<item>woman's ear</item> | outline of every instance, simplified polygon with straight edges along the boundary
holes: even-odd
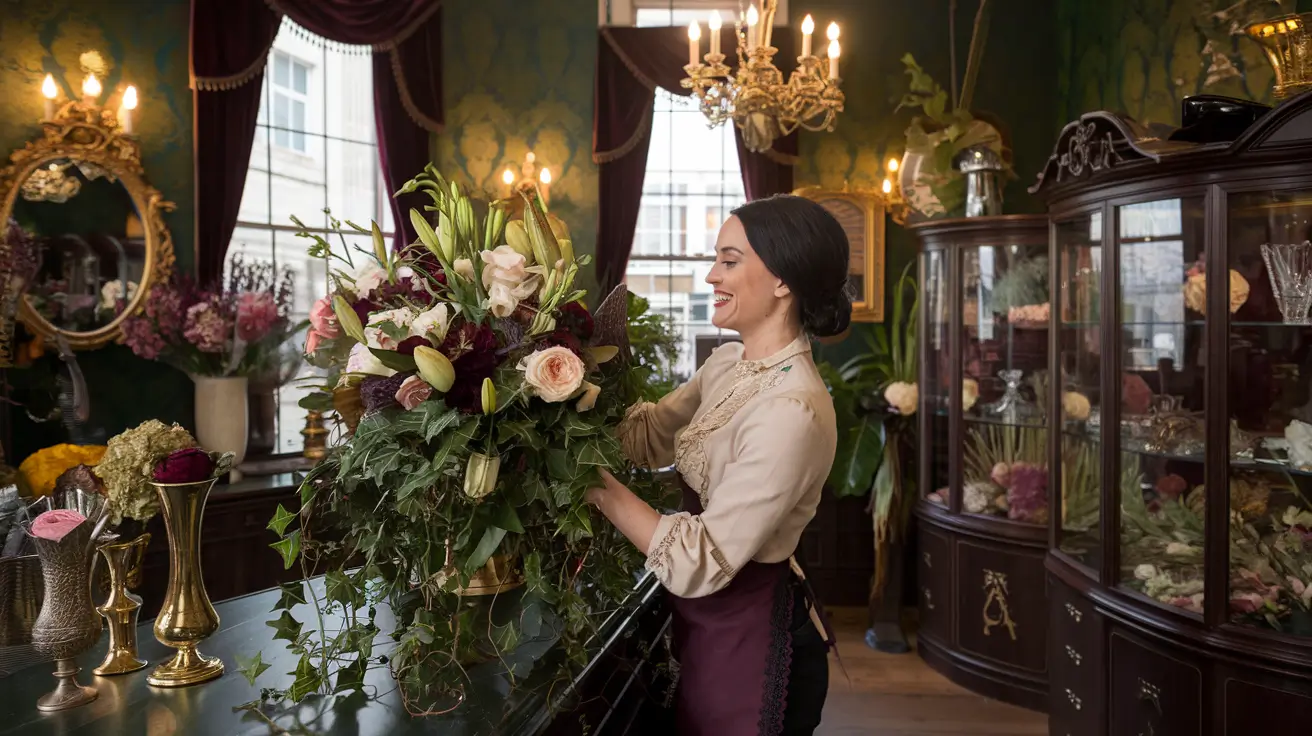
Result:
[[[774,292],[774,296],[777,298],[783,298],[791,294],[791,290],[782,280],[778,280]]]

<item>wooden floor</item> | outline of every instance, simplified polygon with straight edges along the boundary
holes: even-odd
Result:
[[[834,658],[830,658],[830,686],[822,723],[817,733],[822,736],[976,736],[1047,736],[1047,718],[1042,714],[981,697],[953,684],[927,666],[917,654],[892,655],[875,652],[864,644],[865,610],[837,608],[831,610],[846,676]]]

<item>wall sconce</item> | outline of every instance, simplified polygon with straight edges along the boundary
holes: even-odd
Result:
[[[133,112],[139,104],[138,92],[134,85],[127,85],[120,98],[116,114],[117,121],[122,133],[133,134]],[[82,98],[80,102],[70,101],[65,106],[79,105],[84,109],[92,111],[99,107],[98,100],[103,92],[103,85],[94,73],[88,73],[81,83]],[[41,92],[44,99],[44,114],[41,122],[49,122],[55,120],[57,112],[56,103],[59,97],[59,88],[52,75],[48,73],[41,84]]]
[[[902,190],[899,172],[901,168],[899,158],[890,156],[885,163],[885,174],[881,186],[881,190],[886,203],[886,208],[895,223],[901,225],[905,225],[908,208]]]
[[[553,179],[550,169],[545,167],[538,169],[535,154],[531,151],[527,153],[517,175],[512,166],[507,166],[502,175],[504,197],[509,198],[516,192],[532,192],[536,186],[541,195],[544,204],[549,204],[550,186]]]

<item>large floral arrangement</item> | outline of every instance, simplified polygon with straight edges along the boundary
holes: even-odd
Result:
[[[374,224],[372,250],[346,247],[310,233],[312,255],[328,260],[333,290],[313,307],[306,359],[326,372],[323,394],[357,393],[363,415],[351,436],[310,473],[301,489],[301,513],[280,510],[271,523],[286,564],[328,570],[320,598],[310,586],[285,594],[273,626],[300,660],[289,687],[265,688],[266,698],[298,700],[313,692],[339,692],[361,688],[367,668],[388,667],[408,711],[419,716],[458,710],[471,690],[470,673],[481,665],[499,669],[511,685],[542,663],[518,644],[551,638],[576,666],[587,660],[587,643],[602,619],[632,588],[641,557],[609,524],[594,524],[583,492],[600,482],[598,468],[625,466],[614,428],[637,395],[624,325],[628,305],[621,288],[591,314],[573,281],[588,258],[574,258],[567,228],[527,195],[523,220],[508,221],[508,203],[473,198],[431,168],[401,190],[427,192],[436,227],[418,210],[410,212],[420,241],[393,254]],[[460,595],[476,576],[510,568],[522,586],[486,599]],[[309,594],[315,621],[342,620],[344,625],[305,633],[291,609]],[[253,681],[268,667],[257,657],[242,661],[241,671]],[[386,624],[395,648],[375,653],[374,640]],[[646,494],[648,478],[633,477],[631,486]]]
[[[124,341],[137,356],[150,360],[163,360],[192,375],[206,376],[251,375],[266,373],[278,361],[279,348],[300,327],[289,320],[292,292],[292,273],[267,263],[250,263],[236,258],[230,267],[227,282],[204,289],[186,276],[178,276],[151,289],[141,314],[123,321]]]

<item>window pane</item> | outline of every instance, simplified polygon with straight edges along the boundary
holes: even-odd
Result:
[[[268,177],[270,132],[266,127],[256,126],[247,177],[245,183],[238,217],[239,221],[266,223],[270,221]]]
[[[326,126],[325,131],[330,136],[354,141],[371,143],[375,141],[375,126],[372,85],[372,61],[369,55],[334,53],[330,51],[324,61],[330,88],[324,102],[326,109],[324,114]],[[317,99],[324,92],[315,90],[310,95]]]
[[[290,136],[288,131],[280,128],[274,131],[274,145],[285,148],[290,148]]]
[[[293,100],[291,103],[291,112],[290,127],[296,130],[301,131],[306,130],[306,106],[304,102]]]
[[[273,126],[281,128],[291,128],[291,123],[289,109],[291,102],[287,96],[281,93],[275,92],[273,96]]]
[[[368,227],[370,222],[375,218],[378,193],[375,187],[378,180],[375,173],[380,167],[376,146],[345,142],[331,139],[327,141],[328,161],[328,204],[335,217],[344,220],[348,219],[363,227]]]
[[[293,63],[293,87],[296,92],[303,94],[307,93],[308,81],[308,69],[304,64],[298,63]]]
[[[286,54],[280,53],[275,53],[274,58],[274,84],[283,87],[289,87],[289,71],[290,59]]]

